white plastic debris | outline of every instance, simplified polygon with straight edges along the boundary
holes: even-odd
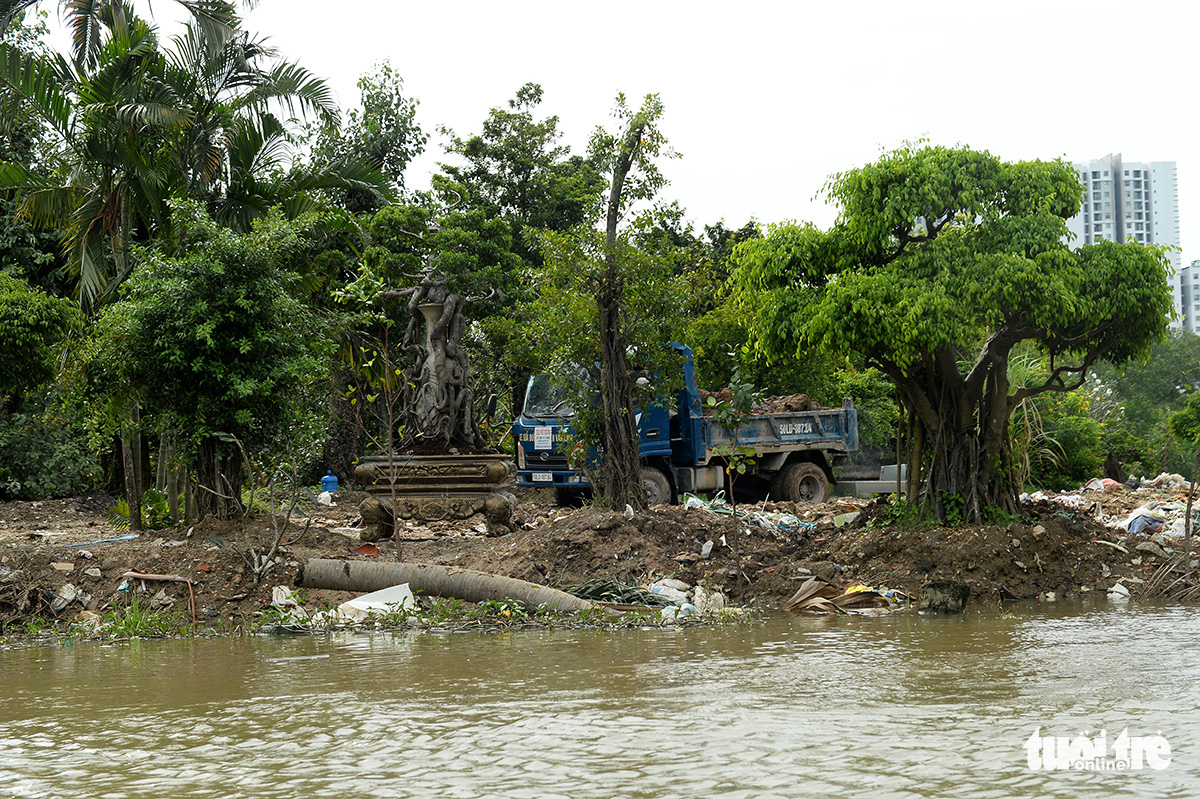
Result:
[[[664,578],[652,583],[648,588],[649,592],[676,606],[683,606],[690,598],[691,586],[681,581],[668,578]]]
[[[700,553],[702,559],[707,559],[710,555],[714,546],[714,541],[708,540],[702,545]]]
[[[624,511],[624,517],[631,519],[634,517],[634,510],[631,505],[627,504]]]
[[[51,605],[53,612],[60,612],[79,598],[80,592],[72,583],[65,583],[58,591]]]
[[[1127,587],[1118,582],[1116,583],[1108,590],[1107,595],[1110,600],[1115,601],[1128,601],[1130,598],[1130,593]]]
[[[686,603],[676,606],[666,607],[661,610],[661,616],[663,620],[668,621],[676,620],[680,617],[693,615],[697,613],[697,608],[691,604]]]
[[[408,583],[404,583],[360,596],[343,603],[332,611],[334,621],[343,623],[361,621],[373,614],[377,615],[401,611],[413,611],[416,607],[416,601]]]
[[[693,598],[693,603],[699,613],[706,614],[717,613],[725,608],[727,603],[725,595],[720,591],[707,589],[702,586],[695,586]]]
[[[319,504],[331,507],[337,507],[333,501],[331,492],[325,491],[319,494],[317,499]]]

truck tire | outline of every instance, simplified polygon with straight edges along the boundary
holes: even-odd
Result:
[[[829,497],[829,484],[827,476],[820,466],[811,462],[789,463],[773,476],[771,493],[774,499],[799,503],[822,503]]]
[[[641,482],[646,495],[646,499],[649,506],[671,504],[673,495],[669,478],[660,469],[653,467],[642,467],[641,472]]]

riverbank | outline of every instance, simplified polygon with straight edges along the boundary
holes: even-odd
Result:
[[[359,538],[358,504],[367,495],[350,490],[337,494],[333,508],[306,500],[284,529],[282,517],[260,514],[238,522],[207,521],[133,535],[108,521],[109,498],[95,495],[71,499],[0,503],[0,621],[9,629],[30,619],[60,622],[130,604],[128,572],[137,571],[179,579],[146,582],[145,598],[156,608],[194,610],[199,623],[235,628],[270,611],[275,586],[293,587],[302,564],[313,558],[429,563],[476,570],[564,589],[598,581],[641,586],[664,576],[722,591],[733,603],[765,609],[776,609],[813,575],[845,589],[857,584],[914,593],[926,581],[946,579],[966,581],[975,604],[1055,599],[1106,591],[1119,582],[1134,594],[1175,551],[1174,541],[1105,525],[1150,502],[1177,502],[1183,494],[1148,488],[1089,492],[1084,501],[1050,496],[1027,502],[1021,520],[980,527],[934,527],[907,519],[884,500],[835,499],[822,504],[763,503],[740,506],[752,513],[737,540],[730,516],[706,507],[660,506],[632,516],[592,507],[556,508],[549,492],[522,492],[513,533],[486,538],[484,518],[403,525],[396,539],[365,545]],[[293,595],[310,612],[330,607],[354,596],[345,592],[300,587]],[[273,539],[282,528],[279,546],[271,553]]]

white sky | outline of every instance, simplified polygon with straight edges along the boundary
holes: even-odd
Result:
[[[434,0],[420,3],[383,0],[262,0],[246,17],[246,27],[333,85],[344,108],[358,103],[357,78],[385,59],[403,76],[407,93],[420,101],[417,120],[431,136],[428,152],[405,175],[410,188],[425,188],[438,160],[446,160],[436,128],[444,124],[462,135],[477,133],[490,108],[504,105],[526,81],[543,85],[542,115],[557,114],[566,145],[581,153],[594,126],[607,123],[618,90],[635,102],[656,91],[665,103],[664,131],[683,158],[663,164],[671,183],[662,196],[680,201],[697,227],[723,219],[730,227],[795,219],[829,225],[834,210],[814,198],[830,174],[870,162],[884,149],[924,136],[936,144],[971,146],[1009,160],[1060,157],[1081,161],[1121,152],[1127,161],[1177,161],[1183,265],[1200,257],[1200,175],[1196,45],[1200,6],[1195,0],[1015,0],[924,5],[881,0],[675,2],[614,0],[603,2]],[[153,9],[162,17],[177,13],[172,2],[154,0]]]

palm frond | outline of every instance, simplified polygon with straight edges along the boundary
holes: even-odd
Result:
[[[69,132],[72,108],[72,102],[63,87],[73,82],[70,74],[63,74],[61,62],[42,58],[17,48],[6,42],[0,42],[0,79],[30,101],[39,117],[53,127],[56,132],[65,137]]]

